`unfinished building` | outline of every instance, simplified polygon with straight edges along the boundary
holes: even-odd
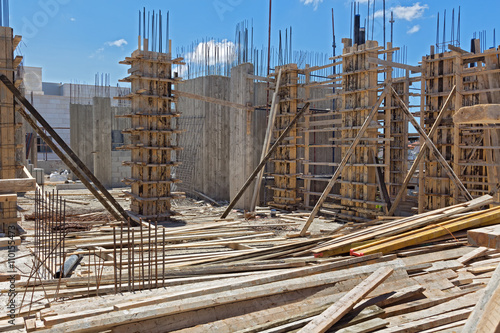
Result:
[[[131,84],[112,93],[108,83],[96,82],[94,93],[88,94],[85,86],[71,90],[68,108],[70,134],[66,137],[38,111],[31,93],[23,93],[21,58],[12,56],[21,38],[8,27],[0,27],[3,54],[0,60],[0,224],[4,237],[0,238],[0,261],[7,269],[0,273],[1,296],[0,331],[43,332],[461,332],[496,332],[500,327],[498,312],[500,277],[500,143],[500,46],[486,50],[479,39],[472,39],[470,51],[454,42],[432,46],[419,64],[409,65],[395,58],[400,49],[391,42],[371,40],[358,11],[354,10],[352,38],[342,38],[342,53],[319,63],[294,62],[290,50],[280,48],[279,62],[261,64],[258,50],[240,45],[233,62],[210,66],[211,51],[204,50],[206,58],[201,70],[189,66],[181,54],[175,55],[168,35],[169,15],[142,10],[139,14],[138,48],[119,63],[128,66],[128,76],[120,81]],[[38,185],[27,168],[33,136],[39,137],[87,189],[60,191],[52,184]],[[237,26],[238,43],[248,44],[248,27]],[[125,189],[115,189],[120,173]],[[420,147],[410,160],[410,147]],[[43,92],[36,83],[29,90]],[[20,207],[33,205],[24,212]]]

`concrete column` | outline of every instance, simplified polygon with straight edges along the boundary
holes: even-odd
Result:
[[[255,113],[233,108],[231,110],[229,126],[230,145],[229,162],[229,175],[230,195],[231,199],[236,195],[259,162],[259,159],[255,156],[260,156],[260,150],[262,149],[262,142],[259,146],[254,137],[255,131],[252,125],[255,121]],[[253,80],[247,79],[247,74],[253,74],[253,64],[247,63],[234,67],[231,71],[231,86],[230,101],[245,105],[253,101],[254,87]],[[238,202],[235,207],[241,209],[250,209],[252,195],[253,183]],[[255,150],[259,151],[256,155]]]
[[[112,145],[112,138],[111,133],[113,112],[112,111],[110,98],[105,98],[95,97],[93,100],[94,138],[93,143],[94,147],[93,151],[94,155],[94,174],[105,187],[112,187],[111,157]]]
[[[91,172],[94,172],[94,157],[92,153],[94,150],[94,132],[93,109],[94,108],[90,105],[70,104],[70,146],[77,156],[81,159]]]

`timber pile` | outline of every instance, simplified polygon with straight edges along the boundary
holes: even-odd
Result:
[[[318,322],[322,325],[326,325],[323,312],[327,314],[334,312],[335,316],[327,316],[329,323],[336,320],[331,329],[340,332],[420,332],[437,328],[441,329],[461,327],[480,299],[493,274],[494,265],[500,263],[500,255],[494,251],[462,246],[436,252],[431,256],[417,252],[385,256],[377,254],[354,258],[345,258],[303,267],[250,272],[245,275],[236,273],[214,274],[209,271],[221,266],[206,265],[195,269],[175,271],[181,275],[171,277],[169,286],[155,290],[64,301],[38,310],[35,318],[26,320],[29,331],[52,332],[95,332],[109,330],[119,332],[290,332]],[[195,270],[207,272],[201,275],[193,275]],[[306,327],[301,332],[314,332]],[[333,305],[341,309],[329,309]],[[369,281],[372,287],[365,288]]]
[[[67,246],[88,255],[82,267],[93,276],[81,274],[67,279],[40,281],[16,281],[16,288],[37,292],[46,300],[25,305],[19,313],[25,320],[16,324],[28,332],[265,332],[373,332],[434,332],[446,330],[461,330],[472,311],[480,320],[474,325],[494,325],[482,317],[484,308],[490,308],[497,299],[495,292],[500,273],[494,272],[500,262],[500,251],[467,245],[466,229],[495,223],[500,215],[497,209],[469,212],[490,203],[492,197],[486,196],[470,202],[349,232],[347,228],[324,237],[290,238],[281,237],[282,229],[304,221],[305,213],[280,214],[280,219],[252,226],[252,221],[216,220],[223,208],[185,208],[183,213],[188,225],[172,228],[144,224],[139,227],[126,228],[128,236],[119,242],[126,243],[124,252],[137,251],[133,261],[119,257],[116,251],[116,222],[84,232],[71,233],[66,241]],[[346,256],[352,249],[383,245],[386,240],[392,247],[356,257]],[[413,234],[418,241],[394,248],[391,242],[401,236]],[[272,232],[257,229],[267,225],[280,231]],[[156,237],[157,230],[166,233],[165,239]],[[430,229],[430,236],[419,234]],[[475,304],[480,304],[482,309],[474,309]]]

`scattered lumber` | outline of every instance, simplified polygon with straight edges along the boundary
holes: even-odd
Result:
[[[482,207],[491,203],[493,199],[490,195],[486,195],[461,204],[452,206],[397,220],[364,229],[335,239],[311,250],[316,257],[323,257],[349,253],[354,244],[369,241],[374,239],[399,235],[406,232],[441,222],[455,215],[471,211]]]
[[[118,223],[90,224],[91,230],[70,232],[66,240],[68,253],[81,255],[85,258],[71,279],[27,280],[20,274],[21,280],[16,281],[16,290],[26,290],[42,301],[24,304],[20,312],[20,327],[33,332],[88,332],[103,331],[124,332],[220,332],[224,333],[281,332],[299,331],[304,332],[435,332],[462,328],[476,305],[485,304],[482,309],[490,309],[489,301],[483,301],[487,294],[496,300],[496,291],[493,280],[497,279],[500,254],[488,248],[471,246],[466,242],[466,229],[499,220],[496,208],[472,212],[490,202],[491,197],[487,196],[436,211],[357,228],[345,227],[343,233],[321,237],[317,235],[299,239],[282,238],[287,223],[245,221],[242,217],[229,221],[216,220],[225,207],[186,207],[183,212],[189,223],[180,227],[156,226],[146,223],[134,228]],[[295,222],[304,221],[308,214],[300,212],[288,214],[282,212],[276,219]],[[350,256],[352,249],[369,249],[361,256]]]
[[[391,275],[394,269],[387,267],[383,267],[374,272],[371,276],[349,292],[337,302],[330,307],[299,331],[299,333],[304,333],[308,332],[315,333],[321,333],[325,332],[338,321],[348,312],[362,299]]]

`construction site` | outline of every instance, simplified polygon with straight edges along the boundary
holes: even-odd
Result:
[[[296,29],[273,30],[271,18],[285,10],[285,2],[257,1],[266,17],[266,46],[258,47],[256,41],[263,28],[251,20],[236,24],[234,41],[207,38],[201,41],[174,40],[172,31],[186,29],[170,8],[148,8],[139,3],[127,26],[116,27],[134,34],[133,51],[113,60],[128,72],[115,83],[109,74],[95,74],[95,84],[45,82],[41,67],[26,66],[21,54],[23,36],[8,23],[19,14],[9,10],[9,0],[0,0],[0,332],[215,332],[219,333],[336,332],[349,333],[388,332],[500,332],[500,46],[488,41],[486,30],[472,37],[461,34],[461,24],[468,20],[482,29],[480,20],[467,16],[458,5],[432,17],[437,26],[436,42],[427,37],[426,52],[416,56],[393,39],[401,14],[381,0],[325,4],[331,30],[318,36],[331,46],[329,53],[296,50]],[[346,36],[337,35],[340,15],[348,25]],[[300,0],[301,7],[313,1]],[[117,40],[116,47],[128,42]]]

